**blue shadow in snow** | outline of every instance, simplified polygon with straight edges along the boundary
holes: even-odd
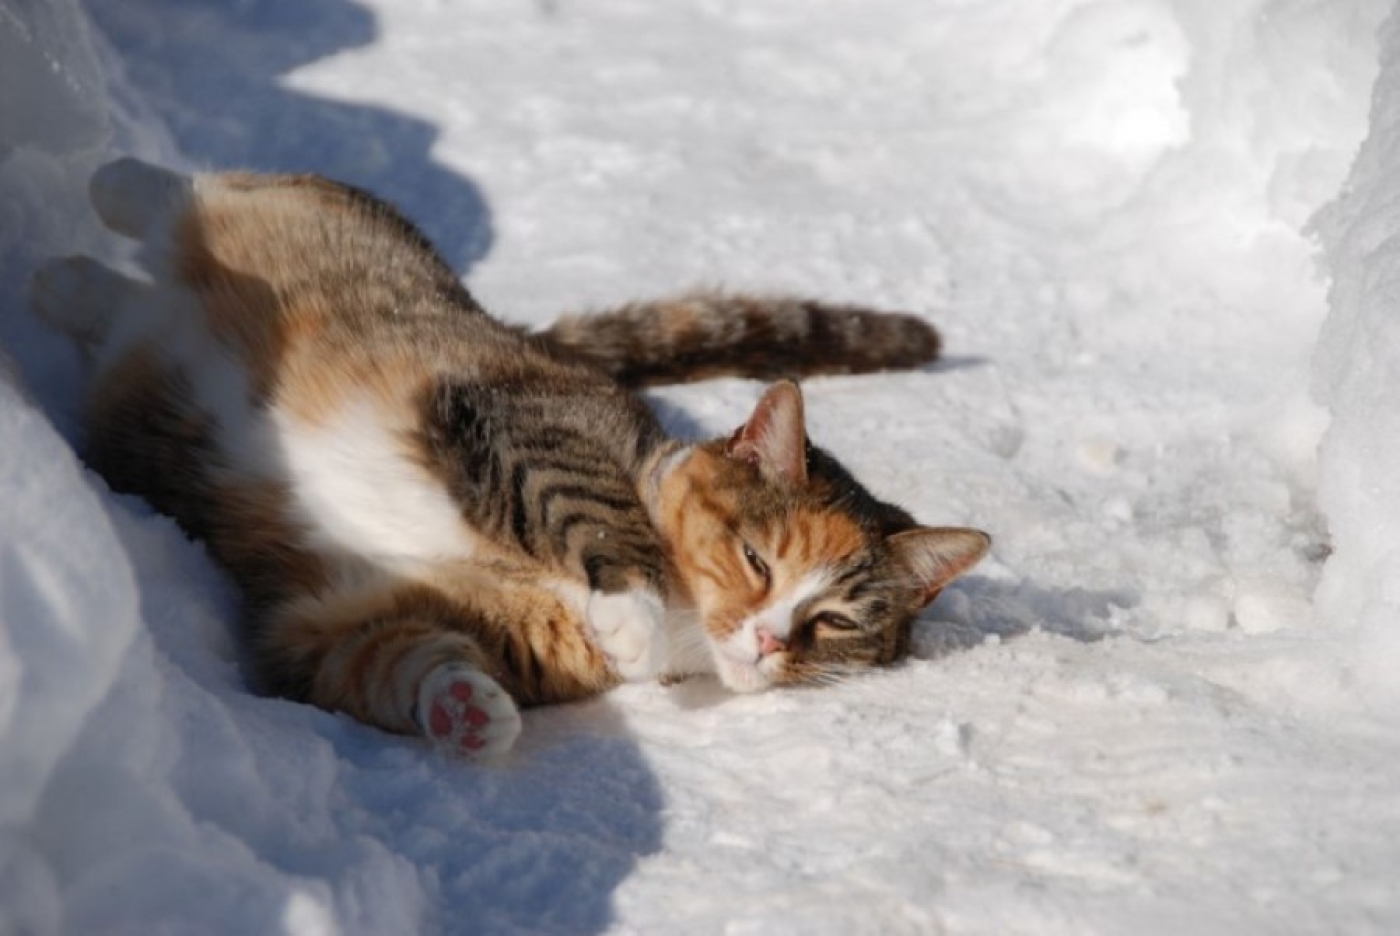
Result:
[[[915,624],[915,657],[935,659],[978,646],[991,636],[1009,640],[1037,629],[1084,643],[1093,643],[1114,633],[1112,621],[1116,609],[1132,608],[1141,601],[1138,593],[1128,588],[1093,590],[1076,587],[1061,589],[1047,588],[1028,581],[1005,582],[970,574],[951,585]]]
[[[475,183],[435,162],[429,154],[439,131],[424,120],[380,107],[315,97],[286,88],[279,77],[321,58],[371,44],[378,31],[372,11],[343,0],[88,0],[89,13],[120,54],[128,79],[170,130],[182,152],[208,168],[317,173],[366,189],[396,205],[417,224],[461,275],[491,249],[492,229],[487,205]]]
[[[600,932],[613,922],[612,893],[642,857],[662,847],[662,789],[620,716],[607,700],[529,712],[517,756],[498,770],[440,758],[412,739],[395,738],[294,703],[254,698],[239,684],[225,687],[229,707],[273,711],[270,731],[296,733],[306,728],[329,740],[344,771],[337,786],[353,802],[339,834],[350,851],[366,835],[414,866],[437,900],[427,916],[444,933]],[[474,182],[434,162],[429,152],[439,131],[422,120],[380,107],[315,98],[285,87],[279,78],[299,66],[373,42],[378,31],[372,12],[344,0],[88,0],[88,12],[120,56],[128,81],[171,132],[182,153],[211,168],[316,173],[361,187],[398,205],[461,274],[487,253],[492,241],[489,209]],[[193,816],[245,842],[261,859],[287,873],[343,887],[332,843],[306,844],[293,829],[251,823],[214,792],[202,790]],[[188,623],[146,606],[156,646],[201,685],[227,665],[218,638],[190,633]],[[137,551],[138,575],[150,585],[149,556]],[[202,567],[208,560],[191,555],[186,560]]]

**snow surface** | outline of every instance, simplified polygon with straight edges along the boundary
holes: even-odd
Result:
[[[0,933],[814,932],[1077,933],[1396,932],[1400,923],[1400,366],[1400,25],[1379,0],[760,0],[460,2],[312,0],[0,0],[0,844]],[[119,256],[84,205],[87,174],[120,151],[181,165],[319,170],[392,197],[426,228],[490,309],[520,321],[704,283],[799,292],[926,312],[947,334],[949,358],[923,373],[810,381],[811,432],[871,485],[930,522],[980,525],[996,536],[994,555],[929,611],[911,664],[834,688],[732,698],[711,683],[628,687],[590,703],[530,712],[514,759],[495,770],[458,764],[340,717],[247,692],[231,627],[237,598],[202,549],[136,499],[115,496],[74,457],[82,373],[76,354],[26,313],[24,284],[39,258],[78,251]],[[753,382],[723,381],[656,393],[655,403],[680,432],[732,429],[759,391]]]

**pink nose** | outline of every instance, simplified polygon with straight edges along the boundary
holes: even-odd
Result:
[[[759,627],[756,631],[759,647],[760,657],[764,657],[785,649],[785,643],[776,637],[765,628]]]

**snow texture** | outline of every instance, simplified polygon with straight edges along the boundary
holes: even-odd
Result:
[[[1400,928],[1400,479],[1400,25],[1381,0],[763,0],[756,2],[333,0],[0,0],[0,933],[490,933],[494,932],[1389,933]],[[83,371],[76,352],[27,313],[25,285],[40,259],[74,252],[123,257],[86,208],[87,175],[119,152],[176,165],[320,171],[391,197],[422,225],[488,307],[518,322],[708,283],[860,301],[927,314],[947,335],[948,358],[924,372],[808,382],[810,431],[875,489],[931,523],[977,525],[995,535],[994,554],[927,612],[909,665],[819,690],[732,696],[712,682],[629,685],[590,703],[526,712],[518,748],[500,765],[470,765],[341,717],[250,692],[233,627],[238,597],[201,547],[139,500],[114,495],[76,459]],[[657,392],[651,400],[677,432],[714,434],[737,426],[760,387],[733,379]]]
[[[1317,595],[1319,612],[1325,619],[1357,626],[1355,673],[1372,704],[1392,714],[1400,711],[1400,471],[1400,331],[1400,213],[1400,136],[1400,18],[1392,17],[1386,25],[1368,135],[1340,196],[1319,216],[1317,226],[1325,235],[1334,279],[1330,295],[1330,309],[1316,352],[1316,390],[1332,412],[1320,459],[1319,502],[1329,520],[1336,552],[1329,560]]]

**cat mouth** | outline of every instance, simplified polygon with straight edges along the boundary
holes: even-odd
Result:
[[[722,683],[733,692],[750,693],[764,690],[772,686],[776,681],[782,665],[776,654],[743,660],[739,660],[718,649],[715,655],[717,673]]]

